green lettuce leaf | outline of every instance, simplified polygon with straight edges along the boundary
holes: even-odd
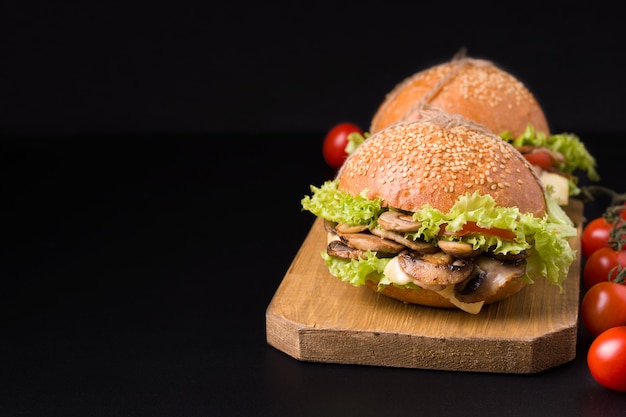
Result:
[[[585,172],[588,178],[593,181],[599,181],[600,177],[596,169],[596,160],[589,152],[578,136],[568,133],[564,133],[551,135],[547,135],[542,132],[536,131],[533,126],[529,124],[523,133],[514,139],[509,131],[500,134],[500,137],[515,146],[518,147],[526,145],[539,146],[543,146],[560,153],[565,157],[565,161],[557,165],[558,169],[568,174],[573,174],[579,170]],[[580,194],[580,190],[577,184],[579,179],[573,175],[569,182],[569,195],[576,195]]]
[[[522,213],[515,207],[502,207],[497,205],[491,196],[477,193],[463,195],[447,214],[427,205],[413,214],[414,219],[421,222],[422,226],[417,232],[405,234],[407,238],[431,241],[437,239],[458,240],[472,244],[475,248],[485,249],[490,248],[498,253],[515,253],[534,248],[528,258],[525,279],[530,282],[539,277],[545,277],[550,283],[560,287],[567,276],[570,265],[576,257],[576,253],[569,244],[569,239],[576,236],[577,232],[571,220],[548,190],[546,195],[547,213],[543,218],[536,218],[532,214]],[[372,228],[377,226],[377,217],[387,208],[383,208],[381,199],[367,200],[365,191],[354,197],[337,189],[338,180],[324,182],[322,187],[311,186],[312,195],[302,198],[302,207],[319,217],[335,222],[356,225],[367,225]],[[326,264],[333,275],[354,285],[362,285],[366,279],[382,283],[391,282],[385,277],[383,271],[389,259],[378,259],[374,253],[369,253],[366,260],[346,260],[323,255]],[[506,240],[494,235],[470,234],[462,236],[441,235],[441,231],[454,232],[462,230],[466,222],[475,222],[477,226],[484,228],[498,228],[512,231],[516,237],[512,240]]]
[[[377,282],[384,275],[383,272],[387,264],[391,258],[377,258],[373,252],[367,252],[364,259],[355,260],[353,259],[344,259],[330,256],[324,250],[321,255],[331,274],[345,282],[349,282],[352,286],[359,286],[364,285],[366,280]]]
[[[349,143],[346,144],[345,151],[348,155],[352,154],[361,143],[371,135],[367,131],[362,135],[358,132],[354,132],[349,134],[347,138]]]
[[[346,223],[352,225],[369,225],[373,220],[375,221],[383,210],[381,206],[382,199],[370,200],[366,197],[367,190],[364,190],[360,195],[352,196],[337,189],[338,185],[337,179],[331,181],[327,181],[320,187],[311,186],[312,196],[306,196],[301,200],[301,204],[304,209],[309,211],[317,216],[333,222],[342,223]]]

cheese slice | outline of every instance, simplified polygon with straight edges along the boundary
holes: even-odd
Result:
[[[554,189],[553,197],[557,198],[559,205],[567,205],[569,198],[569,184],[568,179],[560,175],[546,171],[542,171],[540,175],[540,179],[544,186],[551,185]]]
[[[473,303],[469,303],[463,302],[459,300],[455,297],[454,290],[454,285],[448,285],[443,289],[437,292],[438,294],[446,298],[453,304],[459,308],[471,314],[477,314],[481,311],[484,301],[477,302]]]
[[[341,240],[339,236],[335,234],[331,233],[327,233],[327,244],[329,244],[333,241],[337,240],[339,241]]]

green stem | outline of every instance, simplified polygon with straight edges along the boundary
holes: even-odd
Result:
[[[619,264],[613,268],[609,271],[609,280],[616,283],[621,284],[625,283],[626,273],[626,268],[624,268]],[[611,279],[610,277],[616,273],[615,278]]]
[[[626,193],[619,193],[607,187],[596,185],[591,185],[587,186],[581,187],[581,194],[583,198],[588,201],[591,201],[595,199],[594,197],[600,195],[605,195],[611,197],[611,205],[624,204],[626,201]]]

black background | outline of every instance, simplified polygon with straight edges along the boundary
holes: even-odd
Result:
[[[487,2],[365,1],[269,2],[143,1],[97,2],[67,1],[59,2],[6,0],[0,5],[2,61],[0,69],[0,129],[5,132],[165,132],[170,133],[324,131],[339,120],[352,120],[367,128],[377,106],[396,83],[417,71],[448,60],[464,46],[471,56],[489,59],[516,75],[539,98],[554,132],[621,132],[626,108],[623,98],[626,82],[623,76],[624,36],[622,14],[603,2],[572,3],[563,1]]]
[[[624,135],[623,29],[619,12],[598,2],[579,8],[568,2],[472,3],[376,1],[284,3],[138,2],[63,2],[3,1],[0,6],[2,59],[0,67],[0,218],[0,416],[328,416],[435,415],[458,416],[618,416],[626,409],[626,398],[595,383],[584,358],[592,339],[580,325],[574,361],[534,375],[481,374],[299,362],[265,343],[265,310],[314,220],[299,206],[302,195],[334,174],[323,162],[320,145],[324,132],[337,121],[352,120],[365,127],[386,93],[405,77],[428,66],[448,60],[463,46],[473,56],[491,59],[523,80],[543,105],[553,131],[578,133],[597,157],[604,185],[624,192],[619,154],[611,147]],[[599,216],[606,200],[585,206],[585,216]]]

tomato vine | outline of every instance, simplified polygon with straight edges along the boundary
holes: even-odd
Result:
[[[626,193],[619,193],[604,186],[589,186],[582,188],[583,194],[588,200],[592,200],[597,195],[602,194],[610,198],[610,203],[603,213],[602,217],[594,219],[585,226],[581,240],[583,252],[587,258],[584,274],[586,284],[588,288],[594,283],[606,280],[624,284],[626,276]]]
[[[587,258],[584,271],[584,279],[587,290],[581,302],[581,319],[588,332],[594,338],[588,350],[587,359],[588,369],[595,380],[604,387],[617,391],[626,391],[626,363],[624,359],[626,350],[626,194],[621,194],[605,187],[591,186],[582,189],[585,196],[592,199],[596,195],[602,194],[610,197],[611,202],[601,217],[588,222],[583,231],[581,246],[586,249]]]

